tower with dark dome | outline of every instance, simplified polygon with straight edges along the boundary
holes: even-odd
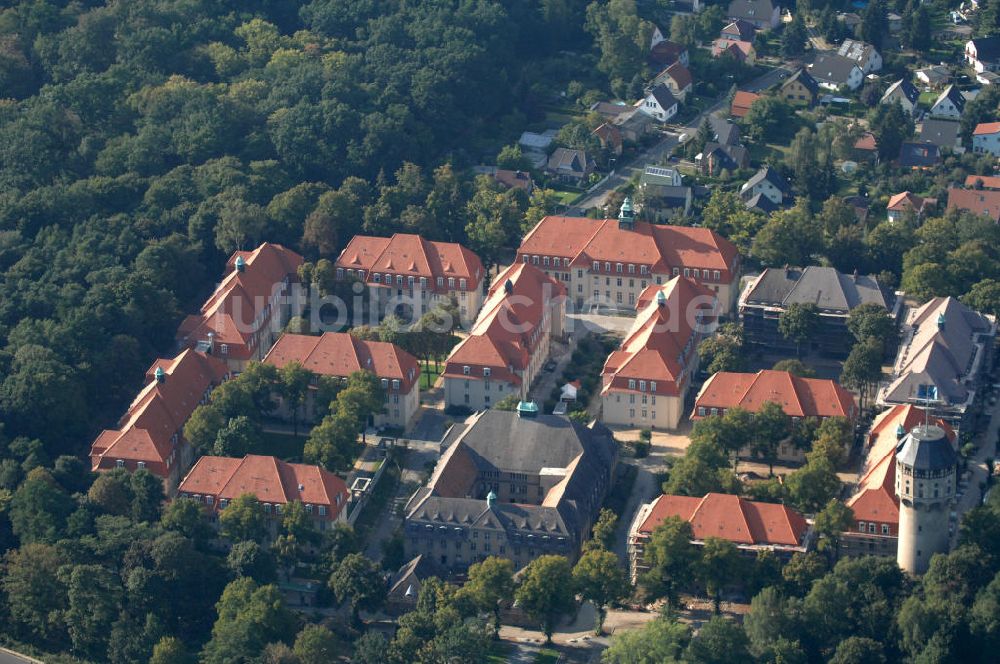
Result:
[[[897,562],[902,569],[912,574],[921,574],[926,571],[933,553],[947,553],[949,546],[948,517],[950,503],[955,496],[958,458],[943,428],[932,425],[919,425],[900,440],[896,454],[895,492],[899,500],[899,532]]]

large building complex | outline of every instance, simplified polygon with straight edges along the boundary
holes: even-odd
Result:
[[[298,279],[298,269],[304,260],[298,254],[280,245],[265,242],[253,251],[237,251],[229,258],[225,276],[210,298],[203,305],[199,313],[185,318],[175,336],[182,347],[192,347],[221,359],[235,372],[241,371],[250,360],[262,360],[287,322],[291,313],[290,285]]]
[[[618,220],[554,216],[545,217],[526,235],[517,253],[517,261],[536,266],[563,282],[576,309],[599,306],[621,309],[634,309],[641,293],[652,284],[661,285],[675,276],[687,277],[715,292],[724,312],[731,311],[738,293],[740,258],[736,246],[710,229],[653,224],[636,221],[630,201],[625,201]]]
[[[405,548],[408,556],[424,555],[442,571],[459,571],[490,555],[511,559],[519,569],[540,555],[559,554],[574,560],[588,534],[614,478],[619,448],[608,429],[596,422],[587,427],[560,416],[539,415],[533,403],[521,403],[518,412],[485,410],[452,427],[441,442],[444,451],[426,487],[419,489],[408,501],[404,523]]]
[[[191,465],[193,450],[183,434],[184,425],[197,406],[206,401],[211,390],[229,377],[229,368],[214,357],[187,348],[173,359],[158,359],[147,372],[144,386],[119,422],[117,429],[104,430],[91,445],[90,458],[93,471],[102,471],[121,468],[131,471],[145,469],[163,480],[166,496],[172,496],[177,487],[181,474]]]
[[[355,236],[340,254],[335,263],[337,280],[356,280],[368,284],[374,320],[403,309],[417,318],[425,311],[442,302],[453,301],[458,307],[462,319],[465,324],[475,319],[483,300],[483,281],[485,274],[480,258],[465,247],[456,243],[429,241],[418,235],[397,233],[391,237]]]
[[[419,385],[420,367],[416,358],[392,343],[361,340],[346,333],[327,332],[321,336],[285,334],[278,340],[265,359],[265,363],[281,368],[295,361],[316,375],[346,380],[352,373],[363,370],[373,373],[380,379],[385,395],[385,411],[369,424],[376,426],[388,426],[405,429],[411,425],[419,408]],[[299,415],[306,423],[316,420],[316,380],[309,389]],[[293,415],[280,395],[276,395],[279,416],[291,420]]]
[[[657,527],[669,517],[677,517],[691,524],[694,545],[703,545],[706,539],[716,537],[732,541],[744,555],[755,556],[762,550],[770,551],[783,560],[789,559],[794,553],[807,551],[812,541],[811,527],[802,515],[784,505],[751,501],[730,494],[710,493],[702,497],[673,495],[661,495],[651,502],[640,507],[630,527],[628,545],[630,569],[634,582],[649,568],[645,555],[645,548]]]
[[[608,424],[671,429],[677,427],[684,414],[687,396],[699,362],[697,350],[698,343],[706,336],[717,315],[717,303],[714,292],[684,277],[674,277],[663,285],[651,285],[641,294],[638,304],[638,314],[622,345],[607,358],[602,373],[602,421]]]
[[[497,277],[478,318],[467,337],[457,345],[447,359],[443,374],[446,405],[475,410],[487,408],[512,394],[526,399],[528,389],[549,356],[551,340],[564,334],[566,303],[565,288],[561,282],[529,264],[514,263]]]
[[[800,350],[795,340],[785,338],[779,330],[780,317],[793,304],[816,304],[819,316],[819,327],[806,344],[806,350],[833,357],[846,357],[851,347],[851,337],[846,325],[851,310],[862,304],[870,303],[885,308],[891,316],[898,315],[896,297],[881,287],[874,276],[840,274],[835,268],[810,266],[805,268],[768,268],[749,283],[739,300],[739,311],[747,343],[772,351],[796,353]]]
[[[973,413],[972,408],[996,333],[996,323],[992,317],[975,312],[953,297],[937,297],[907,312],[902,329],[901,341],[890,380],[879,392],[876,402],[883,407],[909,403],[929,406],[933,414],[940,417],[958,430]]]

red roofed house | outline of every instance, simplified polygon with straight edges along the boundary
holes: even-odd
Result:
[[[1000,156],[1000,122],[991,122],[989,123],[981,123],[976,126],[973,133],[972,140],[973,151],[979,153],[988,153],[994,156]]]
[[[471,329],[469,335],[454,348],[448,358],[443,373],[446,405],[464,407],[473,410],[488,408],[513,393],[524,399],[532,382],[549,357],[551,338],[562,336],[565,327],[566,293],[564,284],[531,265],[516,262],[498,275],[488,294],[479,317]]]
[[[720,38],[713,42],[711,51],[713,57],[719,57],[723,55],[727,55],[734,58],[738,61],[752,66],[756,60],[756,51],[752,43],[747,41],[736,41]]]
[[[964,185],[967,189],[977,189],[1000,190],[1000,177],[996,176],[970,175],[966,177]]]
[[[201,456],[180,484],[177,495],[199,501],[214,517],[233,500],[244,494],[253,494],[261,504],[272,537],[276,535],[285,507],[295,501],[303,503],[316,528],[321,531],[332,529],[334,523],[345,521],[347,516],[346,506],[350,495],[344,481],[339,477],[315,465],[295,464],[285,462],[273,456],[248,455],[241,459],[213,456]]]
[[[935,207],[938,200],[931,198],[925,198],[907,191],[891,196],[887,205],[887,219],[891,222],[896,222],[905,212],[913,212],[918,221],[922,216],[926,209]]]
[[[117,429],[103,431],[93,443],[90,453],[92,470],[99,472],[121,467],[133,471],[144,468],[163,480],[166,495],[172,496],[182,472],[188,468],[192,459],[192,448],[183,435],[183,427],[197,406],[205,402],[212,389],[228,378],[229,370],[225,364],[213,357],[187,348],[171,360],[159,359],[147,371],[145,385],[119,422]]]
[[[1000,191],[949,188],[947,208],[963,210],[987,216],[993,221],[1000,222]]]
[[[752,92],[744,91],[737,91],[734,96],[731,106],[730,115],[736,118],[742,118],[748,113],[753,102],[760,98],[760,95]]]
[[[855,491],[846,503],[854,512],[854,521],[851,530],[844,532],[840,539],[840,553],[849,556],[879,555],[895,558],[897,554],[899,513],[899,500],[895,493],[896,469],[896,449],[901,439],[915,427],[924,424],[927,419],[925,411],[911,404],[898,404],[880,414],[874,422],[868,435],[866,459]],[[928,422],[943,429],[954,445],[956,432],[940,418],[930,417]]]
[[[291,284],[298,280],[297,271],[303,260],[298,254],[280,245],[265,242],[253,251],[237,251],[228,259],[225,277],[210,298],[204,303],[199,314],[188,316],[180,325],[176,337],[182,347],[192,347],[215,356],[224,361],[235,372],[241,371],[250,360],[262,360],[291,315],[291,307],[288,301]]]
[[[429,241],[416,234],[395,233],[391,238],[356,235],[337,258],[335,263],[337,279],[359,280],[367,283],[379,320],[399,306],[413,306],[416,318],[442,301],[451,300],[458,304],[463,324],[474,320],[482,304],[482,283],[485,273],[480,258],[460,244]]]
[[[683,102],[692,88],[693,82],[692,76],[688,68],[683,64],[679,62],[674,62],[658,74],[653,80],[649,87],[652,88],[660,84],[664,84],[669,88],[671,92],[679,101]]]
[[[605,122],[591,132],[599,141],[602,148],[607,150],[616,156],[620,156],[623,152],[623,138],[621,130],[616,125]]]
[[[360,340],[346,333],[326,332],[321,337],[286,333],[276,343],[263,362],[281,368],[292,362],[297,362],[317,375],[346,379],[354,372],[362,370],[370,371],[380,378],[386,397],[385,413],[377,416],[370,424],[374,426],[389,426],[408,429],[419,409],[419,363],[413,356],[392,343]],[[315,401],[316,387],[315,383],[310,386],[303,408],[303,419],[308,422],[316,421]],[[274,398],[279,405],[277,412],[282,418],[291,419],[291,414],[279,395]]]
[[[728,409],[738,407],[751,412],[757,412],[764,403],[769,401],[777,403],[794,422],[802,418],[812,417],[820,419],[831,417],[844,417],[852,421],[856,419],[858,411],[852,394],[832,380],[824,379],[802,378],[785,371],[763,370],[756,373],[717,372],[705,382],[696,398],[692,419],[724,414]],[[778,459],[787,462],[802,462],[805,458],[805,451],[797,448],[788,440],[779,444]],[[750,451],[745,449],[740,454],[747,455]]]
[[[635,308],[639,295],[651,284],[662,285],[675,276],[685,276],[715,292],[723,313],[732,310],[738,291],[741,262],[736,246],[710,229],[665,225],[636,221],[630,201],[625,200],[618,220],[554,216],[545,217],[526,235],[517,253],[517,261],[535,265],[564,283],[578,310],[586,305],[611,307],[621,310]]]
[[[772,551],[778,558],[786,561],[795,553],[808,551],[812,541],[810,525],[799,513],[781,504],[750,501],[734,495],[710,493],[703,497],[670,495],[661,495],[653,501],[640,507],[630,528],[628,544],[631,570],[633,582],[648,568],[644,558],[644,549],[656,528],[669,517],[679,517],[692,525],[694,545],[702,545],[710,536],[732,541],[744,555],[755,557],[760,550]]]
[[[714,292],[684,277],[674,277],[663,286],[651,285],[640,296],[637,316],[621,347],[608,356],[602,372],[602,422],[633,427],[672,429],[677,427],[683,415],[686,397],[699,362],[697,346],[706,333],[698,324],[707,324],[715,319],[717,303]]]

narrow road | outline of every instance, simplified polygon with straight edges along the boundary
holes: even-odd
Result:
[[[956,515],[952,537],[952,548],[957,545],[959,530],[958,526],[966,512],[979,505],[982,500],[982,493],[980,489],[980,484],[986,481],[988,470],[986,464],[986,458],[996,458],[995,447],[1000,426],[1000,404],[989,407],[992,411],[990,423],[978,442],[979,446],[974,457],[969,460],[968,468],[971,472],[969,480],[965,486],[959,489],[965,492],[952,509]]]

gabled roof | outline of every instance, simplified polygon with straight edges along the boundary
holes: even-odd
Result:
[[[814,96],[818,95],[819,91],[819,86],[815,78],[809,72],[804,69],[800,68],[797,72],[788,78],[781,86],[782,90],[794,82],[797,82],[804,86]]]
[[[866,132],[859,138],[858,138],[854,145],[854,149],[866,151],[877,151],[877,142],[874,135],[870,132]]]
[[[919,98],[919,91],[908,79],[904,78],[897,81],[890,86],[882,97],[879,103],[884,103],[891,99],[895,99],[897,95],[901,95],[907,99],[912,105],[916,104]]]
[[[1000,122],[990,122],[986,123],[981,123],[976,126],[973,133],[975,135],[990,135],[1000,133]]]
[[[477,289],[484,273],[482,263],[476,254],[459,244],[427,240],[416,234],[395,233],[389,238],[373,236],[355,235],[334,263],[339,268],[365,271],[365,280],[370,284],[375,284],[373,274],[390,274],[418,278],[423,277],[428,280],[427,289],[436,292],[443,292],[447,290],[460,290],[460,279],[466,279],[466,290],[473,291]],[[438,277],[455,279],[456,286],[437,286],[436,281]]]
[[[530,191],[533,187],[533,182],[530,173],[518,170],[501,169],[497,169],[494,174],[494,179],[499,183],[509,188],[515,188]]]
[[[295,277],[303,259],[300,255],[280,245],[266,242],[253,251],[236,251],[228,260],[226,274],[214,292],[202,306],[199,314],[188,316],[181,324],[176,335],[177,340],[191,342],[204,340],[209,332],[214,333],[214,342],[222,344],[247,345],[256,330],[253,325],[259,313],[259,307],[267,306],[275,289],[282,287],[286,278]],[[242,269],[238,269],[237,263],[243,265]]]
[[[891,196],[887,205],[887,210],[894,211],[912,211],[917,212],[921,211],[924,205],[925,199],[908,191]]]
[[[726,16],[731,19],[738,19],[755,20],[768,22],[772,16],[775,6],[770,0],[732,0],[729,4]]]
[[[656,394],[679,394],[685,379],[684,371],[693,350],[688,348],[691,338],[704,335],[696,329],[694,304],[699,301],[707,303],[698,309],[704,312],[704,325],[715,319],[717,305],[714,294],[706,288],[686,278],[678,276],[661,286],[654,284],[647,287],[640,296],[637,306],[637,316],[620,347],[608,356],[602,371],[603,392],[628,389],[628,380],[657,381]]]
[[[681,44],[668,40],[664,40],[652,47],[650,52],[649,59],[654,62],[664,66],[679,60],[683,54],[687,51],[687,48]]]
[[[665,111],[677,105],[678,103],[671,91],[665,84],[659,84],[650,91],[648,96],[653,98]]]
[[[1000,36],[990,36],[972,39],[971,41],[975,49],[977,57],[980,61],[988,62],[992,62],[1000,60]]]
[[[856,61],[836,54],[823,54],[817,56],[810,70],[812,77],[819,81],[841,85],[846,84],[854,69],[862,72]]]
[[[731,106],[730,114],[735,117],[743,117],[749,109],[753,102],[760,98],[759,94],[747,91],[737,91],[734,96]]]
[[[767,268],[757,279],[745,297],[745,303],[786,307],[795,303],[814,303],[822,313],[845,315],[852,309],[864,303],[873,303],[888,309],[892,309],[892,302],[873,275],[850,275],[842,273],[831,267],[810,266],[804,269],[792,268]]]
[[[597,136],[603,145],[608,145],[617,150],[621,148],[623,144],[623,139],[621,131],[618,126],[605,122],[593,130],[592,134]]]
[[[195,464],[178,488],[178,493],[216,496],[216,506],[219,499],[231,500],[248,493],[257,497],[259,501],[274,504],[286,504],[297,500],[305,504],[322,505],[328,508],[328,517],[333,521],[346,505],[349,495],[346,485],[342,479],[318,466],[288,463],[272,456],[248,455],[241,459],[213,456],[203,456]]]
[[[692,84],[692,76],[688,68],[679,62],[675,62],[667,67],[663,73],[674,82],[678,89],[682,91]]]
[[[749,153],[747,149],[741,145],[733,145],[721,144],[713,141],[706,144],[703,149],[702,158],[703,160],[713,159],[718,168],[727,168],[732,170],[745,168],[749,163]]]
[[[941,93],[932,106],[932,110],[945,100],[949,100],[960,114],[963,110],[965,105],[965,98],[955,85],[949,85]]]
[[[745,41],[749,42],[753,40],[756,30],[754,24],[742,19],[738,19],[729,23],[721,30],[721,34],[735,36],[740,41]]]
[[[176,447],[172,437],[180,432],[190,416],[213,386],[220,384],[228,377],[228,368],[220,360],[187,348],[171,360],[159,359],[147,371],[145,385],[120,421],[118,429],[103,431],[93,443],[90,454],[93,468],[99,468],[102,459],[142,461],[148,464],[166,464]],[[159,380],[156,375],[158,369],[162,370],[163,380]]]
[[[737,145],[740,141],[740,131],[737,125],[724,118],[709,114],[708,118],[712,129],[715,134],[716,140],[719,144],[726,145]]]
[[[778,403],[787,415],[795,417],[842,417],[853,418],[856,411],[852,394],[832,380],[799,377],[784,371],[763,370],[755,373],[717,372],[706,381],[696,400],[696,407],[692,417],[697,417],[697,411],[699,407],[726,409],[738,407],[755,413],[766,401]]]
[[[764,214],[769,214],[781,208],[761,192],[758,192],[748,199],[745,204],[748,209],[760,212]]]
[[[703,541],[710,537],[718,537],[738,544],[749,545],[769,545],[795,547],[803,545],[809,526],[801,514],[783,505],[763,502],[750,501],[734,495],[715,493],[710,493],[702,497],[661,494],[653,503],[647,517],[638,527],[638,534],[649,535],[668,517],[676,516],[691,524],[694,540]]]
[[[984,215],[995,221],[1000,221],[1000,191],[990,190],[962,189],[951,187],[948,191],[948,209],[958,209]]]
[[[1000,190],[1000,176],[968,175],[966,178],[964,185],[967,189],[975,189],[978,185],[980,189],[993,190]]]
[[[910,168],[928,168],[937,164],[940,159],[940,151],[937,145],[930,143],[904,142],[901,146],[898,162],[901,167]]]
[[[546,165],[547,170],[559,172],[568,172],[576,175],[583,176],[593,164],[593,161],[584,150],[561,147],[555,150],[550,156]]]
[[[591,219],[578,217],[546,216],[525,237],[518,251],[518,260],[524,255],[537,255],[570,258],[573,266],[590,267],[594,261],[648,265],[651,272],[667,273],[674,267],[697,267],[733,271],[738,260],[738,251],[734,245],[710,229],[635,222],[633,231],[621,228],[617,219]]]
[[[319,375],[339,377],[345,377],[359,370],[370,371],[380,378],[401,381],[402,391],[407,392],[418,382],[420,372],[419,363],[413,356],[392,343],[362,340],[356,338],[347,333],[327,332],[320,336],[314,336],[286,333],[281,336],[264,359],[264,363],[281,368],[292,362],[297,362],[305,368]]]
[[[525,370],[541,339],[538,331],[544,320],[545,313],[555,298],[565,297],[565,286],[533,265],[517,261],[499,275],[494,282],[477,319],[466,338],[455,347],[446,361],[444,373],[446,377],[465,377],[463,367],[490,367],[492,378],[520,384],[521,378],[516,372]],[[483,377],[481,370],[476,375]]]
[[[752,189],[765,181],[769,182],[785,195],[791,195],[791,188],[788,182],[774,169],[769,166],[765,166],[759,170],[743,185],[740,190],[741,194]]]
[[[838,55],[848,58],[860,64],[872,58],[877,52],[874,46],[865,42],[853,39],[845,39],[837,50]]]
[[[922,141],[933,144],[941,148],[946,147],[953,150],[958,144],[960,127],[960,122],[943,119],[925,118],[922,123],[919,138]]]

